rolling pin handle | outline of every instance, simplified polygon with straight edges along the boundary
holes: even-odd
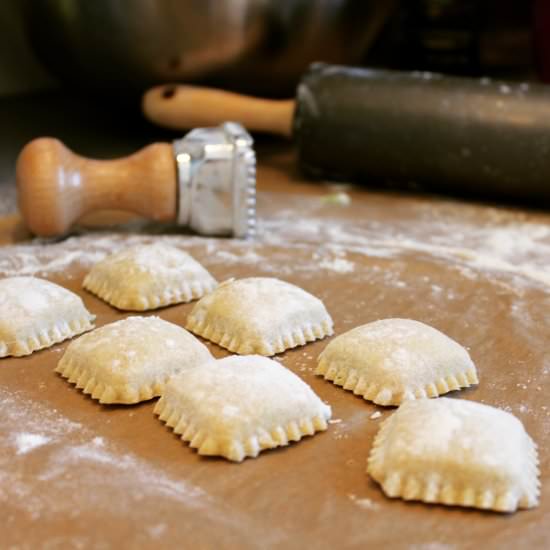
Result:
[[[146,92],[142,99],[142,109],[146,118],[154,123],[167,128],[179,130],[205,126],[217,126],[227,120],[237,121],[250,130],[274,134],[288,138],[292,137],[292,130],[295,104],[295,100],[274,100],[262,99],[214,89],[193,86],[169,84],[155,87]]]

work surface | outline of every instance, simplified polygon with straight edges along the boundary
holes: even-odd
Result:
[[[30,548],[221,548],[346,548],[375,547],[450,550],[456,548],[541,548],[550,545],[550,359],[546,348],[550,331],[550,216],[427,197],[349,190],[350,205],[327,187],[297,180],[290,155],[275,153],[263,155],[259,168],[259,237],[253,242],[194,237],[132,225],[124,231],[87,231],[55,244],[28,242],[15,216],[5,219],[1,228],[0,276],[24,274],[43,276],[81,294],[89,310],[97,315],[97,326],[127,316],[80,289],[88,267],[108,253],[137,242],[167,241],[192,253],[218,280],[255,275],[277,277],[297,284],[321,298],[334,318],[336,334],[372,320],[391,317],[413,318],[435,326],[468,348],[479,370],[480,386],[450,394],[457,399],[477,400],[517,414],[539,446],[542,477],[541,506],[509,515],[390,500],[365,474],[366,459],[381,421],[391,415],[394,409],[378,407],[313,375],[316,359],[329,339],[292,350],[275,358],[304,379],[334,410],[328,431],[239,464],[199,456],[153,416],[154,401],[134,406],[103,406],[85,396],[52,371],[68,343],[18,359],[0,360],[0,515],[2,526],[1,547]],[[164,308],[153,314],[182,325],[193,304]],[[227,355],[221,348],[209,345],[216,358]]]

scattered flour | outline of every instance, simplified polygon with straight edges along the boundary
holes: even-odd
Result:
[[[186,481],[172,479],[163,471],[148,464],[143,460],[96,435],[84,426],[69,419],[49,406],[27,398],[23,394],[8,392],[0,388],[0,415],[3,420],[0,430],[0,447],[14,448],[14,455],[0,455],[0,505],[9,501],[11,507],[18,507],[32,518],[51,518],[81,510],[89,510],[97,505],[98,494],[93,488],[101,486],[108,478],[113,498],[101,502],[101,506],[117,515],[124,515],[124,506],[132,506],[134,501],[146,498],[166,498],[192,508],[204,506],[207,498],[203,491]],[[45,453],[38,470],[30,471],[23,467],[29,453],[40,450]]]
[[[430,543],[412,544],[408,546],[408,550],[454,550],[458,547],[454,544],[449,543],[433,542],[428,542]]]
[[[317,252],[319,257],[326,257],[327,265],[344,254],[353,253],[378,258],[397,258],[412,254],[418,257],[422,255],[455,265],[457,269],[464,268],[472,269],[471,273],[487,278],[496,277],[514,277],[514,284],[538,285],[548,291],[550,286],[550,266],[547,259],[550,255],[550,219],[546,216],[530,219],[526,214],[502,208],[493,208],[442,201],[437,203],[421,202],[411,207],[411,211],[401,220],[395,217],[391,221],[381,222],[377,217],[378,212],[366,213],[362,219],[335,218],[328,220],[317,215],[315,203],[309,202],[294,205],[293,209],[283,208],[275,215],[260,222],[260,240],[272,245],[299,244],[319,245]],[[294,219],[290,225],[287,219]]]
[[[174,547],[175,541],[207,539],[221,541],[216,533],[211,533],[212,526],[221,526],[221,532],[233,540],[242,540],[245,547],[260,539],[266,544],[274,546],[289,537],[284,529],[266,532],[263,524],[206,492],[192,481],[193,476],[170,473],[163,467],[150,462],[125,448],[124,443],[99,436],[86,426],[70,419],[47,403],[41,403],[22,392],[8,392],[0,386],[0,449],[13,449],[13,453],[0,453],[0,508],[2,512],[2,547],[27,549],[29,545],[21,545],[21,533],[10,529],[10,525],[20,525],[24,517],[27,525],[32,525],[33,534],[44,533],[40,548],[112,548],[111,534],[130,527],[125,542],[132,547],[148,547],[151,541],[163,547]],[[66,527],[61,533],[50,527],[61,523]],[[27,462],[33,459],[33,453],[41,453],[40,461]],[[92,521],[95,529],[89,529]]]
[[[352,273],[355,269],[355,264],[348,260],[341,258],[336,258],[332,260],[326,258],[319,263],[319,267],[332,271],[339,273]]]
[[[359,218],[351,214],[358,201],[337,209],[340,217],[327,219],[325,210],[331,206],[319,200],[283,196],[275,213],[260,217],[258,238],[253,242],[182,235],[160,235],[98,232],[74,236],[59,242],[46,243],[41,240],[0,248],[0,275],[71,276],[71,267],[83,271],[109,254],[136,244],[165,241],[189,252],[209,267],[223,269],[242,266],[281,277],[298,275],[304,278],[316,275],[320,269],[346,280],[380,280],[380,300],[385,300],[384,291],[414,293],[411,280],[428,289],[430,299],[425,308],[441,308],[443,300],[461,300],[460,290],[448,288],[440,281],[416,275],[407,279],[403,274],[410,258],[453,267],[459,277],[496,283],[511,300],[510,311],[518,328],[528,316],[527,305],[534,302],[521,301],[523,291],[550,293],[550,221],[541,215],[539,222],[511,210],[421,201],[402,216],[379,216],[385,203],[369,204]],[[14,450],[11,455],[0,456],[0,506],[6,502],[35,521],[61,518],[74,520],[80,514],[101,512],[103,518],[126,518],[131,510],[148,538],[160,544],[172,528],[158,511],[163,507],[178,507],[182,517],[189,517],[198,509],[203,517],[215,512],[217,523],[225,516],[228,524],[238,525],[255,537],[264,536],[236,511],[213,499],[191,480],[178,478],[87,427],[67,417],[50,404],[27,398],[23,393],[6,392],[0,385],[0,446]],[[347,439],[354,419],[334,419],[333,439]],[[481,307],[473,297],[471,312],[465,311],[462,322],[479,324],[480,314],[488,312],[488,305]],[[366,497],[347,496],[360,509],[376,510],[379,505]],[[522,413],[550,415],[545,404],[536,408],[532,403],[514,407]],[[27,471],[23,466],[40,452],[43,459],[39,470]],[[452,545],[435,543],[414,546],[426,550],[450,550]],[[298,367],[309,375],[311,357],[305,353]],[[522,397],[529,395],[527,383],[512,379],[509,384],[519,385]],[[374,305],[358,299],[354,305],[360,311]],[[540,346],[540,338],[532,342],[526,333],[525,338],[533,350]],[[96,488],[105,483],[109,484],[110,498]],[[550,362],[541,367],[541,377],[550,374]],[[287,262],[289,248],[300,261]],[[378,410],[369,416],[374,420],[383,414]],[[14,518],[9,515],[4,518],[7,526]],[[274,359],[285,363],[287,356]],[[340,320],[345,326],[352,318]],[[532,323],[541,323],[541,319],[533,318]]]
[[[151,539],[157,539],[160,537],[165,533],[167,529],[167,525],[164,523],[159,523],[154,525],[153,525],[146,528],[149,535]]]
[[[368,498],[360,498],[356,496],[358,495],[352,494],[347,495],[351,501],[360,508],[366,510],[370,510],[374,511],[379,509],[379,505],[370,499]]]
[[[511,279],[516,292],[524,286],[537,286],[550,293],[550,220],[543,215],[531,216],[511,210],[442,201],[434,202],[420,200],[412,204],[401,220],[397,214],[389,221],[380,218],[383,207],[370,204],[360,218],[353,217],[346,208],[339,216],[327,217],[323,200],[318,198],[292,197],[266,194],[274,206],[274,213],[259,217],[258,236],[254,242],[185,235],[153,235],[149,234],[94,232],[71,237],[60,242],[46,243],[42,240],[0,248],[0,275],[46,275],[65,272],[73,265],[85,270],[107,255],[133,245],[153,242],[167,242],[203,257],[207,267],[239,265],[261,266],[262,270],[282,276],[298,273],[316,273],[319,268],[339,274],[358,273],[358,265],[352,259],[354,255],[397,260],[412,255],[450,264],[465,278]],[[290,265],[286,261],[288,248],[314,252],[310,257]],[[433,288],[435,294],[439,292],[437,283]]]
[[[25,454],[29,452],[38,447],[45,445],[51,441],[51,438],[41,434],[29,433],[24,432],[16,434],[15,440],[16,448],[16,455]]]

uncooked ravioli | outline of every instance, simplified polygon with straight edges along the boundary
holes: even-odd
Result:
[[[170,377],[182,371],[194,368],[212,359],[211,354],[205,346],[183,328],[154,316],[146,317],[137,316],[111,323],[79,338],[70,344],[58,364],[55,370],[100,403],[112,403],[131,404],[150,399],[160,395]]]
[[[516,417],[502,410],[475,402],[446,398],[432,400],[408,401],[382,423],[369,457],[367,471],[382,487],[386,496],[428,502],[479,508],[511,513],[519,508],[536,507],[539,498],[538,459],[536,446]]]
[[[201,297],[215,288],[217,284],[215,280],[202,265],[185,252],[167,244],[157,243],[135,246],[109,256],[94,266],[85,278],[83,284],[84,288],[96,295],[111,305],[122,310],[145,311],[173,304],[188,302]]]
[[[233,461],[241,462],[245,457],[256,457],[262,450],[287,445],[292,441],[299,441],[303,436],[326,430],[331,414],[331,408],[322,402],[309,386],[293,373],[275,361],[261,356],[232,356],[216,361],[212,361],[195,369],[187,370],[169,381],[155,408],[155,414],[202,455],[221,456]]]
[[[0,357],[28,355],[37,350],[49,347],[57,343],[92,329],[95,316],[88,312],[79,296],[56,284],[42,279],[31,277],[12,277],[0,280]]]
[[[333,334],[333,322],[321,300],[295,285],[273,278],[248,278],[239,280],[232,280],[221,284],[215,291],[201,299],[194,307],[187,320],[186,327],[191,331],[233,352],[244,355],[255,354],[270,356],[327,336]]]
[[[467,351],[458,343],[434,328],[414,320],[393,318],[376,321],[355,328],[335,338],[319,356],[316,374],[379,405],[398,405],[406,400],[438,396],[442,394],[478,383],[476,368]]]

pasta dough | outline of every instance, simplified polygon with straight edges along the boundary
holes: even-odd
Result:
[[[132,404],[159,396],[169,378],[180,371],[191,369],[213,358],[206,347],[183,328],[156,317],[129,317],[129,318],[106,325],[76,340],[70,344],[55,370],[100,403],[113,403]]]
[[[435,400],[423,400],[406,402],[390,417],[382,423],[369,457],[367,471],[382,487],[386,496],[435,503],[473,507],[511,513],[519,508],[529,508],[537,505],[539,496],[538,461],[536,446],[518,419],[507,412],[482,404],[445,398]]]
[[[255,354],[270,356],[324,337],[333,333],[333,323],[322,302],[318,299],[295,285],[273,278],[249,278],[238,280],[231,280],[222,284],[212,293],[201,299],[194,307],[188,318],[186,326],[191,331],[233,352],[244,355]]]
[[[0,280],[0,357],[28,355],[37,350],[46,348],[93,328],[94,316],[87,311],[80,297],[61,286],[42,279],[31,277],[13,277]]]
[[[159,243],[155,244],[135,246],[112,255],[95,265],[85,278],[83,287],[111,305],[122,310],[144,311],[178,303],[187,302],[201,297],[215,288],[217,284],[214,278],[207,272],[205,268],[185,252],[168,245]]]
[[[406,400],[436,396],[478,383],[475,365],[464,348],[438,330],[417,321],[405,319],[385,319],[358,327],[335,338],[320,355],[316,373],[338,385],[380,405],[397,405]]]
[[[246,457],[256,457],[262,450],[286,445],[291,441],[298,441],[305,435],[312,435],[317,431],[326,430],[331,411],[301,379],[275,361],[261,356],[231,356],[218,361],[212,361],[196,369],[187,371],[171,379],[156,406],[155,413],[170,427],[202,455],[218,455],[237,462],[241,461]]]

